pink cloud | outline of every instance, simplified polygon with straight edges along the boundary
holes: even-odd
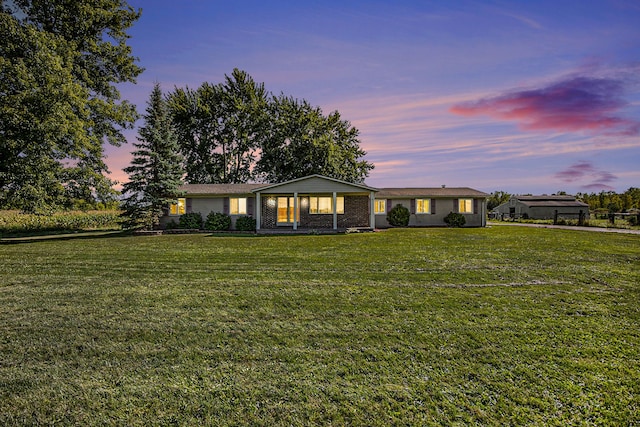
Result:
[[[582,186],[583,189],[590,190],[612,190],[613,188],[608,184],[618,179],[617,176],[609,172],[597,169],[591,162],[584,161],[580,161],[555,174],[555,178],[568,183],[583,181],[591,181],[590,183]]]
[[[633,136],[640,135],[640,122],[621,116],[621,110],[629,104],[623,98],[632,80],[622,75],[608,77],[572,76],[539,88],[509,92],[492,97],[456,104],[450,108],[450,112],[464,116],[486,115],[501,120],[516,121],[521,129],[526,130],[559,131],[564,132],[585,132],[591,134],[600,134]]]

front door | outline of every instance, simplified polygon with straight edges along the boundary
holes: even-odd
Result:
[[[277,202],[277,225],[292,225],[295,219],[299,217],[299,203],[298,206],[298,215],[294,216],[294,197],[278,197]]]

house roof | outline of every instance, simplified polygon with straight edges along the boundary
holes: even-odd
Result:
[[[466,187],[428,187],[424,188],[381,188],[376,195],[377,198],[424,197],[488,197],[489,194]]]
[[[523,201],[576,201],[575,197],[570,195],[516,195],[511,197]]]
[[[522,204],[529,207],[588,207],[589,205],[583,202],[575,200],[543,200],[525,201],[521,200]]]
[[[185,184],[179,187],[179,190],[189,195],[219,195],[250,194],[254,189],[262,187],[270,184]]]
[[[588,204],[577,200],[573,196],[567,195],[528,195],[526,196],[514,196],[512,197],[520,202],[524,205],[530,207],[588,207]]]
[[[273,184],[266,184],[261,187],[255,188],[252,192],[259,192],[278,189],[280,187],[290,187],[304,181],[308,181],[316,183],[319,181],[323,181],[327,183],[338,185],[340,187],[348,187],[357,189],[363,191],[371,192],[371,191],[375,192],[379,190],[364,184],[353,183],[317,174],[315,174],[279,183]]]

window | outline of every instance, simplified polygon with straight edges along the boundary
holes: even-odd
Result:
[[[382,199],[384,200],[375,200],[374,205],[374,210],[375,214],[386,214],[386,200]]]
[[[415,210],[416,214],[427,214],[431,213],[431,206],[430,199],[416,199]]]
[[[461,213],[469,213],[469,214],[473,213],[473,199],[459,199],[458,202],[458,212]]]
[[[186,213],[186,199],[184,198],[178,198],[176,203],[174,203],[170,204],[170,210],[169,214],[172,215],[182,215]]]
[[[309,198],[309,214],[332,214],[334,210],[332,200],[333,202],[333,197],[317,197],[313,196]],[[341,196],[336,198],[336,210],[338,214],[344,214],[344,197]]]
[[[230,207],[230,215],[247,215],[247,198],[230,198],[229,200],[230,204],[229,209]]]

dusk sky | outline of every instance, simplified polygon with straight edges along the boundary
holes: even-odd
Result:
[[[640,187],[640,2],[636,0],[602,1],[259,1],[128,0],[134,8],[142,8],[142,15],[130,31],[132,51],[145,71],[134,85],[120,85],[122,97],[138,105],[141,114],[156,80],[165,92],[187,86],[195,89],[204,82],[218,84],[237,67],[245,71],[270,92],[306,100],[322,109],[325,115],[335,110],[360,131],[361,147],[367,152],[366,159],[376,165],[365,183],[374,187],[405,187],[464,186],[488,192],[499,190],[520,194],[532,193],[624,191],[630,187]],[[119,148],[107,147],[108,162],[113,178],[122,182],[128,178],[121,170],[130,163],[131,143]],[[137,131],[126,133],[130,142],[134,142]]]

